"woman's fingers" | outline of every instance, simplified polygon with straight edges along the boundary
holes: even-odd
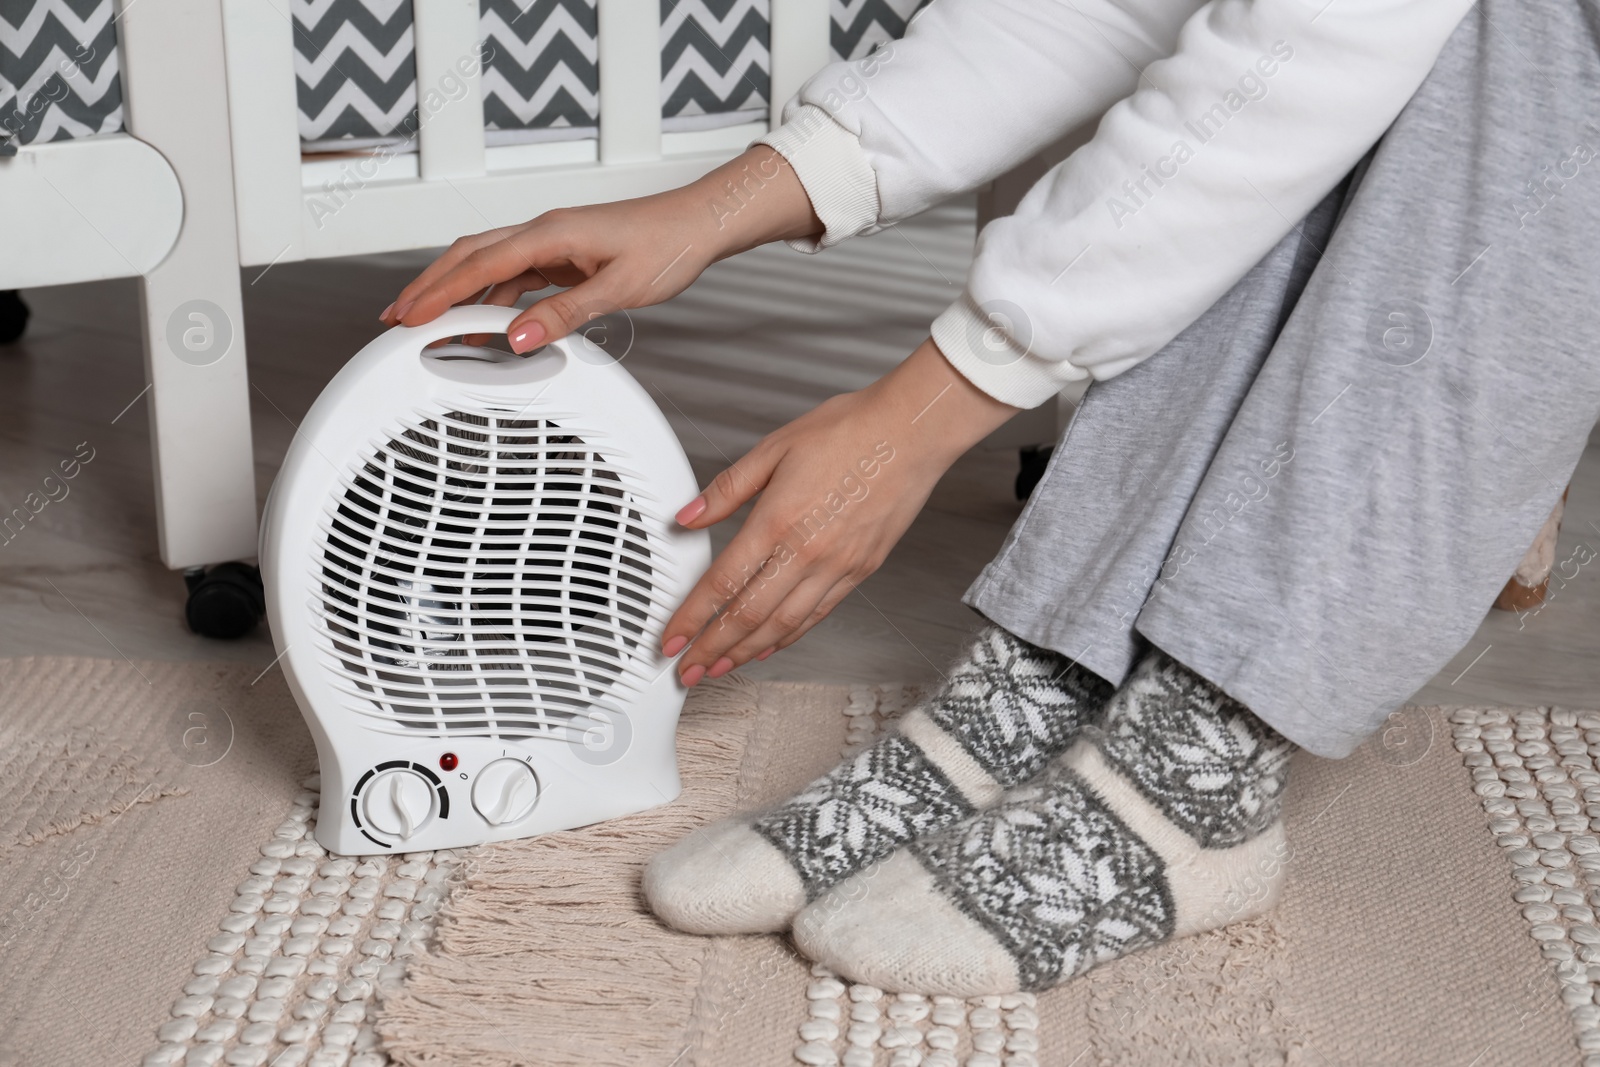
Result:
[[[549,283],[539,271],[528,271],[513,279],[491,286],[481,301],[482,304],[506,307],[513,306],[525,292],[538,291],[547,287]],[[472,346],[481,346],[487,344],[493,337],[488,334],[476,334],[463,337],[463,343]]]
[[[744,587],[726,602],[719,614],[708,623],[679,662],[679,674],[686,684],[694,684],[701,675],[719,677],[774,643],[775,638],[764,640],[753,635],[775,635],[798,626],[808,617],[832,583],[819,576],[804,574],[773,565],[770,560],[753,572]],[[738,646],[755,645],[737,659],[729,653]]]
[[[487,290],[473,294],[467,298],[457,302],[456,306],[466,306],[480,303],[486,296]],[[425,349],[436,349],[454,343],[456,339],[452,337],[444,337],[426,344]],[[463,337],[462,342],[469,345],[479,343],[471,338]]]
[[[740,595],[750,577],[774,560],[783,567],[787,548],[773,532],[767,530],[763,517],[753,513],[739,532],[715,559],[668,621],[663,636],[663,652],[670,657],[679,654],[723,608]],[[678,512],[677,521],[688,528],[697,528],[720,520],[765,486],[771,477],[781,450],[767,447],[764,441],[732,467],[719,474],[702,494]],[[715,513],[708,511],[707,498],[714,500],[719,510]],[[679,664],[685,671],[692,663]]]
[[[820,417],[814,412],[762,441],[743,458],[717,475],[701,494],[678,513],[677,520],[688,528],[704,528],[726,519],[757,494],[766,491],[741,529],[667,625],[663,649],[669,656],[687,650],[678,666],[680,675],[689,685],[708,674],[719,675],[788,639],[788,635],[812,625],[819,608],[824,615],[849,590],[834,591],[843,578],[860,570],[852,560],[871,557],[839,542],[839,527],[806,527],[809,535],[798,526],[819,511],[804,502],[833,497],[838,475],[817,449],[827,450],[837,437],[837,427],[822,428],[813,448],[791,448],[796,432],[802,442],[815,428],[795,429]]]
[[[662,647],[664,654],[674,657],[696,638],[713,618],[740,595],[750,577],[776,556],[781,556],[779,539],[767,533],[759,516],[753,514],[734,538],[715,559],[665,625]],[[763,441],[732,466],[719,473],[701,494],[678,511],[675,521],[689,529],[703,528],[725,518],[767,485],[783,451]],[[711,661],[701,664],[680,662],[680,675],[697,665],[703,670],[712,665]]]
[[[391,305],[379,318],[392,325],[397,324],[419,296],[437,281],[452,271],[467,257],[481,248],[502,240],[506,232],[512,228],[508,227],[464,236],[455,241],[414,279],[404,287]]]
[[[432,267],[403,291],[392,312],[394,318],[408,325],[419,325],[430,321],[446,309],[492,286],[531,271],[540,271],[551,258],[539,226],[531,225],[503,233],[499,239],[479,244],[458,257],[448,268],[429,277]],[[455,249],[454,245],[439,262],[451,256]]]
[[[775,470],[786,454],[784,447],[767,437],[732,466],[721,471],[704,490],[677,513],[676,520],[689,529],[705,528],[726,519],[767,486]]]
[[[796,642],[824,619],[858,587],[859,582],[850,576],[840,579],[825,596],[802,625],[770,646],[775,651],[783,650]]]
[[[482,302],[499,306],[513,306],[524,293],[539,291],[549,286],[549,282],[539,270],[529,270],[514,278],[491,286]]]
[[[620,309],[624,305],[616,294],[606,271],[602,271],[572,287],[539,300],[516,317],[507,331],[513,352],[524,353],[579,330],[595,319]]]
[[[696,640],[721,612],[736,610],[748,580],[762,569],[774,555],[774,541],[759,535],[747,524],[713,561],[668,622],[664,632],[663,651],[668,656],[676,655],[691,641]],[[681,675],[696,658],[692,655],[679,665]],[[699,666],[710,667],[713,661],[705,660]],[[747,613],[743,618],[748,623],[754,619]]]
[[[816,572],[803,578],[783,599],[768,611],[762,611],[763,621],[756,628],[740,633],[731,625],[724,626],[724,619],[734,622],[726,611],[714,621],[696,644],[688,658],[694,662],[710,662],[707,677],[718,677],[754,659],[767,648],[779,647],[826,615],[853,586],[848,586],[840,593],[835,592],[843,582],[830,572]],[[752,600],[759,598],[761,590],[746,592]],[[716,638],[733,639],[728,644]]]

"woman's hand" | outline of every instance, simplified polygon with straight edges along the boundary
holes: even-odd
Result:
[[[710,263],[767,241],[816,234],[822,228],[798,179],[781,155],[760,144],[689,185],[668,192],[625,201],[549,211],[526,223],[460,238],[400,293],[379,318],[389,325],[427,323],[452,305],[480,302],[510,307],[521,295],[553,285],[568,288],[539,301],[517,316],[507,332],[513,349],[522,353],[564,336],[606,313],[663,302],[685,289]]]
[[[866,389],[832,398],[768,436],[677,514],[681,525],[698,530],[725,519],[757,493],[762,494],[741,530],[713,563],[666,626],[662,652],[670,657],[688,648],[679,664],[680,677],[689,686],[794,643],[880,565],[920,510],[938,479],[961,454],[1018,411],[978,390],[954,369],[929,339],[892,372]]]

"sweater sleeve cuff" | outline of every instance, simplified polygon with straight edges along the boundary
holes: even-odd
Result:
[[[940,314],[932,323],[931,336],[938,348],[958,372],[991,397],[1018,408],[1035,408],[1059,394],[1065,382],[1089,377],[1087,371],[1065,362],[1046,360],[1028,352],[1028,338],[1004,313],[984,314],[965,295]]]
[[[831,119],[824,109],[807,103],[794,108],[787,122],[751,143],[766,143],[790,163],[825,229],[820,238],[810,237],[787,241],[790,246],[802,252],[816,252],[876,226],[880,210],[876,178],[857,137]]]

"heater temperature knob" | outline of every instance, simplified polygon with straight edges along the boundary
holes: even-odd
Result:
[[[500,826],[517,822],[527,817],[534,808],[539,796],[539,784],[533,769],[520,760],[513,758],[501,758],[491,762],[480,771],[473,784],[472,797],[474,807],[491,826]]]
[[[381,772],[370,781],[362,792],[362,811],[366,822],[377,832],[403,841],[413,836],[434,814],[436,799],[433,785],[418,772],[407,769],[392,769]]]

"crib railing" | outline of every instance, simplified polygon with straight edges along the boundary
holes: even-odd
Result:
[[[415,153],[302,161],[297,123],[293,29],[288,0],[223,0],[240,251],[244,265],[433,246],[460,234],[517,222],[550,208],[641,195],[691,180],[735,153],[760,127],[663,135],[661,116],[661,27],[658,0],[598,0],[599,121],[597,142],[486,147],[479,64],[475,61],[480,37],[478,0],[412,0],[419,121]],[[829,61],[829,0],[770,0],[770,123],[804,80]],[[449,105],[430,109],[423,100],[429,91],[445,85],[452,89]]]
[[[481,64],[465,63],[466,75],[460,72],[462,57],[473,55],[478,47],[479,7],[477,0],[428,0],[413,4],[415,60],[418,87],[438,85],[455,76],[465,83],[465,91],[450,105],[433,112],[419,110],[420,125],[418,137],[419,177],[425,181],[478,176],[485,173],[485,147],[483,111],[480,88]]]

